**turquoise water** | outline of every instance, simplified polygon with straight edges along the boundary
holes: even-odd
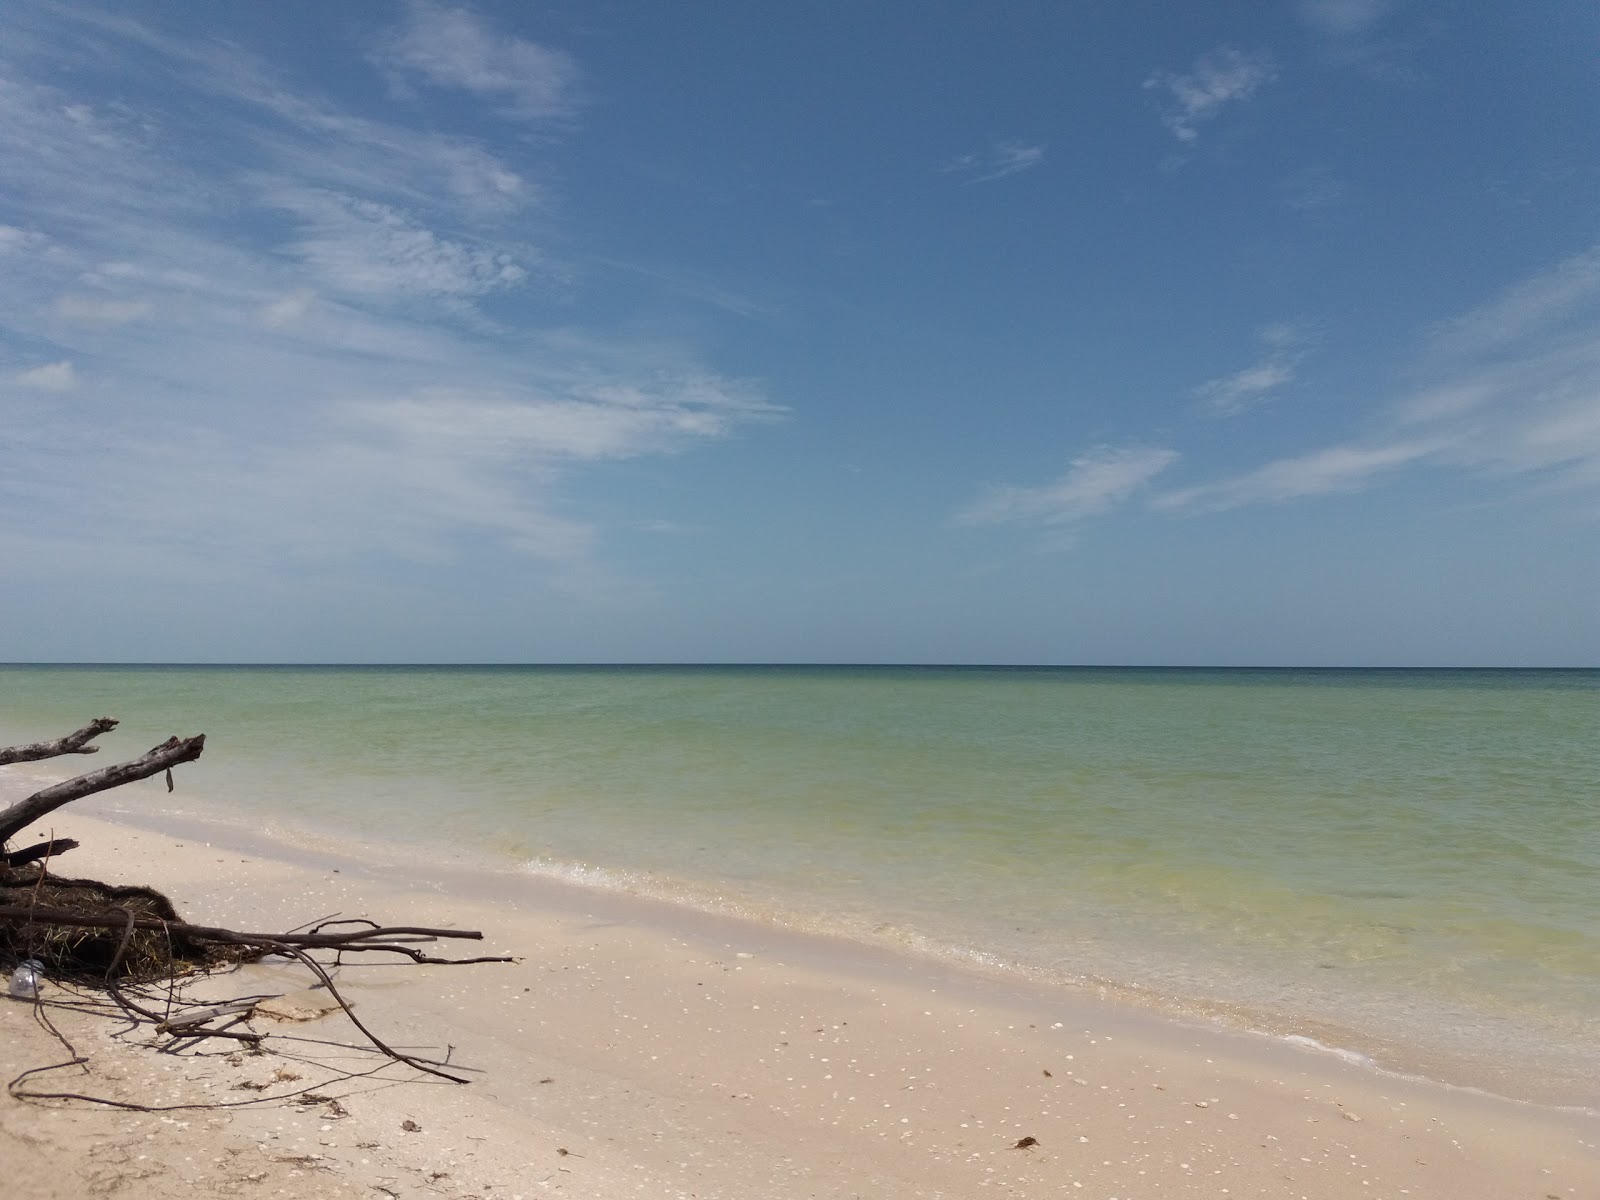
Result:
[[[138,753],[171,733],[207,733],[206,757],[182,771],[177,801],[220,804],[257,822],[415,842],[442,837],[505,864],[1057,981],[1135,993],[1173,1009],[1353,1047],[1391,1065],[1561,1102],[1600,1102],[1600,672],[886,668],[280,668],[0,667],[0,744],[61,734],[100,714],[124,720],[92,765]]]

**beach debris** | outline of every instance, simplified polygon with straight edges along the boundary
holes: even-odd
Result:
[[[293,1101],[303,1109],[322,1105],[326,1106],[325,1113],[331,1118],[341,1118],[349,1116],[349,1110],[336,1098],[319,1092],[305,1092],[295,1097]]]
[[[422,1131],[422,1127],[412,1119],[406,1118],[402,1122],[400,1127],[403,1131],[413,1133],[418,1133]]]
[[[173,766],[198,759],[204,748],[205,736],[201,734],[186,739],[170,738],[137,759],[84,774],[42,789],[0,811],[0,845],[8,842],[24,829],[49,813],[77,799],[168,771]],[[99,748],[87,745],[89,740],[116,727],[118,720],[104,717],[57,741],[0,749],[0,765],[26,761],[34,761],[69,753],[95,753]],[[4,861],[7,866],[22,865],[7,854]]]
[[[1025,1136],[1017,1141],[1013,1146],[1012,1149],[1023,1150],[1030,1149],[1039,1145],[1037,1138],[1030,1136]]]
[[[266,998],[254,1003],[253,1008],[256,1015],[267,1017],[282,1021],[303,1022],[319,1019],[339,1010],[341,1006],[329,994],[313,989],[303,990]]]
[[[483,939],[479,931],[405,926],[386,927],[367,919],[339,919],[337,913],[284,933],[256,933],[192,924],[181,918],[168,898],[152,888],[61,877],[51,871],[51,859],[79,846],[73,839],[54,836],[14,851],[9,844],[23,830],[71,801],[160,774],[172,788],[172,767],[197,760],[205,748],[204,734],[171,738],[139,757],[47,786],[0,810],[0,967],[38,961],[32,999],[37,1017],[69,1051],[69,1061],[24,1071],[7,1085],[12,1097],[35,1100],[77,1100],[142,1111],[166,1111],[163,1107],[66,1092],[42,1092],[22,1084],[40,1072],[80,1066],[86,1061],[50,1023],[36,986],[39,976],[65,988],[89,989],[110,999],[107,1014],[151,1029],[164,1052],[188,1050],[211,1038],[241,1043],[248,1053],[259,1053],[270,1035],[248,1025],[258,1016],[291,1022],[313,1020],[340,1011],[383,1058],[455,1083],[469,1082],[450,1065],[451,1047],[442,1062],[397,1050],[384,1042],[356,1016],[331,975],[350,955],[397,954],[417,964],[456,965],[516,961],[509,956],[437,957],[417,947],[444,939]],[[223,970],[266,959],[298,964],[311,973],[312,987],[293,993],[189,1003],[186,988]],[[92,740],[118,726],[115,718],[101,717],[63,738],[0,749],[0,765],[97,752]],[[95,1000],[78,995],[75,1007],[93,1006]],[[300,1078],[280,1069],[275,1083]],[[237,1104],[285,1098],[263,1096]],[[347,1079],[371,1073],[352,1070]]]
[[[38,999],[40,975],[44,965],[36,959],[27,959],[18,965],[11,975],[9,982],[9,994],[14,998],[26,1000]]]

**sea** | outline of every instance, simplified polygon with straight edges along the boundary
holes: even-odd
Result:
[[[820,666],[75,666],[0,665],[0,745],[60,736],[101,715],[121,718],[100,756],[5,770],[61,773],[135,756],[172,734],[207,734],[204,757],[178,770],[179,792],[150,802],[227,815],[248,826],[415,847],[442,845],[498,870],[626,893],[947,962],[966,971],[1125,1000],[1187,1020],[1253,1031],[1374,1065],[1545,1104],[1600,1108],[1600,670],[1222,669]]]

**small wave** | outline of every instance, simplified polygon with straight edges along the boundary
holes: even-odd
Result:
[[[631,873],[604,868],[585,863],[535,858],[524,863],[522,869],[529,874],[598,890],[625,892],[639,891],[640,880]]]
[[[1379,1065],[1372,1057],[1350,1049],[1329,1045],[1305,1035],[1291,1034],[1282,1036],[1281,1040],[1292,1045],[1330,1055],[1352,1064],[1367,1068],[1378,1069]]]

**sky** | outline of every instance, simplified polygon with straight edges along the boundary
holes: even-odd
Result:
[[[0,661],[355,662],[793,662],[1600,666],[1600,8],[1585,0],[1287,0],[1179,5],[1151,0],[751,0],[209,4],[0,2]]]

